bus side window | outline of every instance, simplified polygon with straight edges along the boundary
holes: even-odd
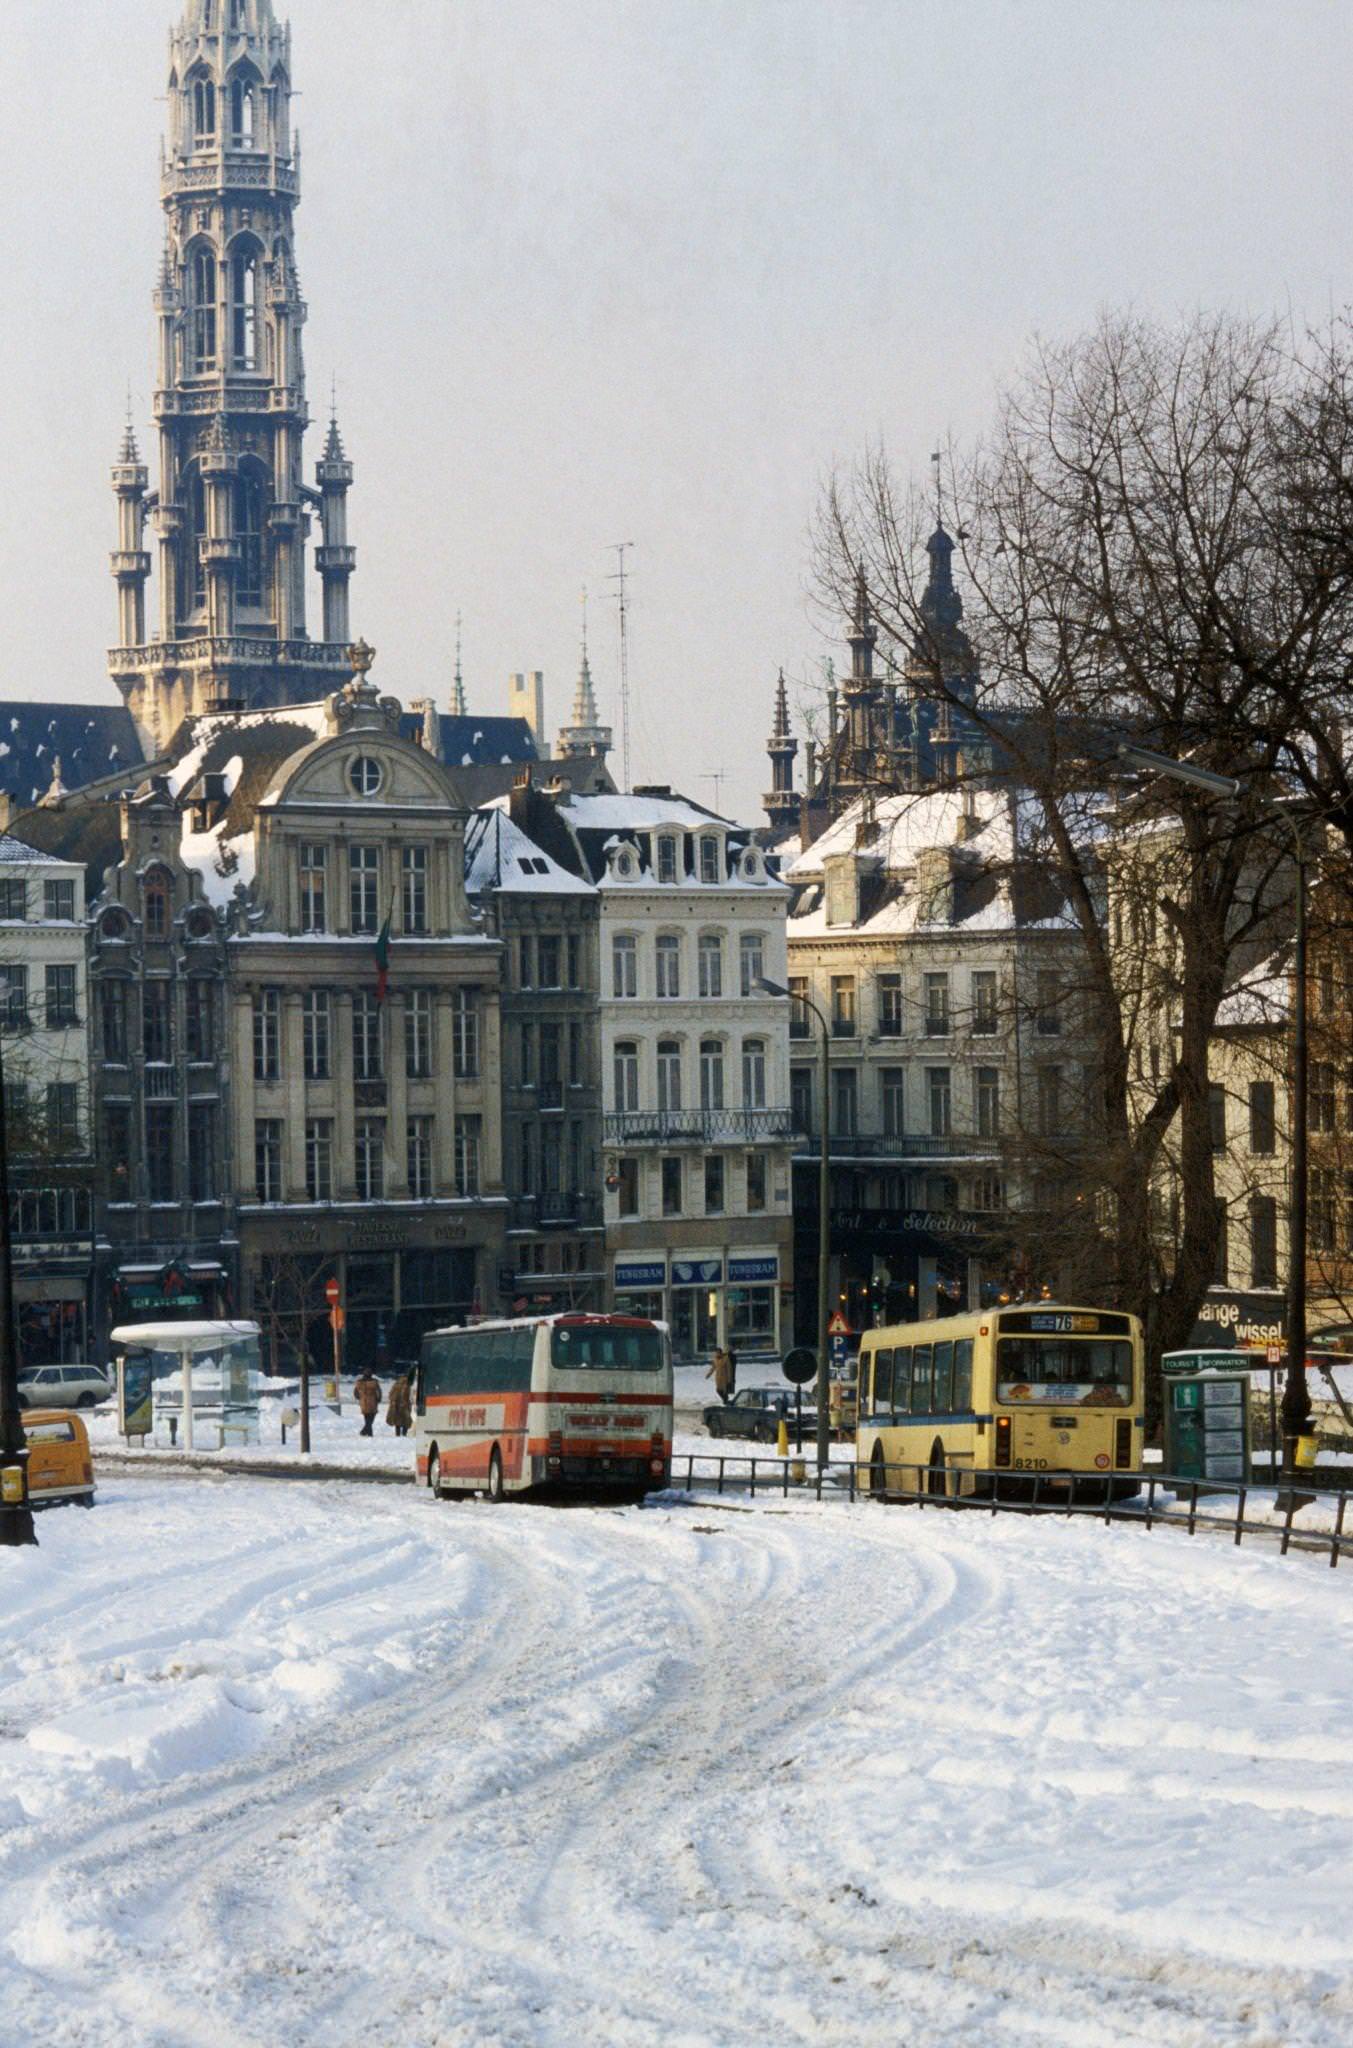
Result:
[[[936,1413],[950,1413],[952,1402],[952,1365],[953,1345],[951,1340],[935,1343],[933,1354],[933,1408]]]
[[[526,1328],[512,1332],[510,1339],[512,1362],[512,1390],[520,1392],[530,1391],[532,1380],[537,1331],[534,1325]],[[545,1340],[548,1345],[548,1333]]]
[[[932,1379],[931,1372],[931,1345],[919,1345],[913,1348],[912,1359],[911,1411],[914,1414],[924,1414],[930,1412]]]
[[[872,1412],[876,1415],[891,1409],[893,1370],[893,1353],[891,1349],[882,1349],[874,1353],[874,1366]]]
[[[970,1412],[973,1407],[972,1378],[973,1338],[958,1339],[954,1346],[953,1405],[955,1412]]]
[[[893,1403],[895,1415],[905,1415],[909,1409],[910,1399],[912,1351],[908,1346],[896,1349],[894,1357]]]

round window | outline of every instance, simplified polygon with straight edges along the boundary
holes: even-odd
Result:
[[[357,756],[349,766],[348,777],[351,788],[357,796],[370,797],[378,793],[383,784],[384,772],[379,762],[371,756]]]
[[[110,909],[103,917],[100,928],[103,938],[114,940],[125,940],[131,933],[131,920],[122,909]]]
[[[185,927],[189,938],[198,940],[209,939],[214,936],[214,918],[209,910],[199,908],[191,911],[185,921]]]
[[[619,874],[624,877],[628,877],[632,872],[633,864],[631,858],[627,855],[620,855],[617,864]]]

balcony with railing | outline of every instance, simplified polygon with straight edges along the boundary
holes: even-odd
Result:
[[[602,1224],[601,1202],[599,1196],[563,1191],[546,1191],[515,1197],[512,1206],[512,1227],[518,1229],[596,1229]]]
[[[605,1116],[605,1143],[615,1145],[711,1144],[715,1145],[784,1142],[792,1136],[792,1120],[789,1110],[741,1108],[679,1111],[647,1111]]]
[[[931,1163],[939,1159],[998,1161],[1002,1156],[1000,1139],[966,1134],[831,1134],[828,1140],[831,1159],[844,1161],[874,1159],[902,1162]],[[821,1132],[799,1130],[794,1133],[795,1158],[816,1161],[820,1156]]]

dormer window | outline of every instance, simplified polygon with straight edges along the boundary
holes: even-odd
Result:
[[[660,884],[674,884],[678,878],[678,840],[674,835],[664,834],[659,836],[657,843],[657,878]]]
[[[702,884],[710,885],[717,884],[719,880],[719,843],[716,836],[707,834],[701,836],[699,844],[700,878]]]
[[[634,862],[632,856],[626,852],[619,855],[616,864],[617,872],[621,878],[627,879],[631,878],[634,872]]]
[[[349,784],[354,793],[360,797],[373,797],[380,791],[384,780],[384,772],[380,763],[374,757],[362,755],[355,758],[349,766],[348,775]]]

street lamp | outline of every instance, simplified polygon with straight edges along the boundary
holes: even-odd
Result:
[[[1306,1375],[1306,1272],[1308,1217],[1308,1081],[1307,853],[1300,824],[1287,807],[1259,797],[1260,806],[1284,824],[1291,834],[1296,876],[1293,976],[1295,985],[1295,1013],[1293,1021],[1293,1084],[1289,1218],[1287,1326],[1288,1362],[1281,1407],[1284,1464],[1290,1472],[1295,1468],[1296,1439],[1304,1430],[1312,1411]],[[1242,782],[1126,742],[1118,747],[1118,758],[1128,765],[1220,796],[1239,797],[1244,786]]]
[[[0,1050],[0,1547],[35,1545],[37,1541],[27,1485],[28,1450],[18,1398],[11,1246],[11,1226],[3,1055]],[[0,980],[0,1004],[9,1002],[9,985]]]
[[[803,993],[792,993],[792,999],[814,1014],[821,1028],[821,1105],[819,1187],[818,1358],[816,1386],[816,1419],[817,1459],[820,1474],[829,1464],[829,1415],[830,1393],[828,1356],[830,1233],[830,1158],[829,1137],[830,1029],[828,1020],[819,1006]],[[790,989],[764,977],[758,980],[757,987],[773,997],[791,998]]]

